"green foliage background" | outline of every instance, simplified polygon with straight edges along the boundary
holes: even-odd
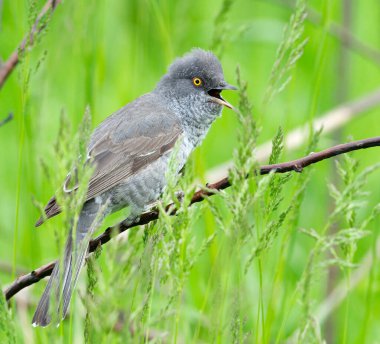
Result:
[[[212,48],[221,58],[227,81],[236,84],[236,67],[240,65],[240,94],[226,93],[224,97],[241,108],[239,116],[228,110],[214,124],[203,144],[192,156],[186,176],[177,187],[190,194],[196,179],[206,182],[206,171],[232,158],[236,166],[230,173],[234,186],[220,195],[186,209],[189,199],[185,197],[179,216],[172,218],[163,214],[157,223],[131,230],[127,236],[108,244],[90,260],[68,319],[58,328],[34,329],[29,325],[33,312],[45,284],[44,280],[19,294],[8,314],[4,301],[0,302],[0,342],[52,343],[109,342],[177,342],[182,343],[281,342],[322,342],[374,343],[380,336],[380,279],[378,249],[380,188],[377,149],[356,152],[349,157],[320,163],[300,174],[243,178],[257,163],[250,154],[256,146],[275,137],[271,162],[288,160],[340,142],[379,135],[379,108],[368,111],[335,133],[315,135],[297,151],[281,150],[283,135],[341,103],[371,92],[380,85],[380,65],[358,53],[345,49],[348,65],[345,79],[339,67],[342,63],[342,43],[328,33],[329,23],[342,21],[343,0],[312,0],[307,5],[322,14],[322,24],[303,23],[300,12],[290,21],[291,11],[279,1],[237,0],[145,1],[65,1],[56,10],[43,33],[0,91],[0,120],[13,111],[15,119],[0,128],[0,263],[0,284],[6,287],[21,271],[28,271],[56,258],[59,251],[57,234],[66,222],[61,215],[37,229],[32,226],[40,213],[34,203],[43,203],[53,194],[66,174],[70,153],[63,162],[54,147],[59,130],[61,112],[69,119],[63,123],[66,144],[75,133],[89,104],[94,126],[121,106],[152,89],[173,59],[194,47]],[[44,1],[3,0],[0,4],[0,55],[6,60],[29,29]],[[360,40],[380,51],[380,9],[378,0],[353,1],[352,31]],[[345,296],[336,309],[331,309],[330,292],[338,286]],[[123,214],[116,214],[105,221],[109,225],[123,218]],[[277,92],[289,76],[293,77],[281,93]],[[354,276],[361,268],[364,273],[357,284]],[[47,178],[42,160],[48,164],[51,178]],[[284,27],[289,21],[293,24],[284,37]],[[373,262],[363,263],[362,259],[372,254]],[[321,318],[321,307],[329,314]]]

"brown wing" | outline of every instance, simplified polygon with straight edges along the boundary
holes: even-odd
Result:
[[[90,180],[86,200],[92,199],[122,182],[127,180],[131,176],[137,173],[166,153],[170,152],[179,138],[182,134],[182,129],[176,117],[166,110],[161,110],[155,106],[149,106],[149,100],[139,107],[138,116],[134,115],[134,103],[127,106],[111,116],[98,127],[93,134],[89,147],[89,154],[93,160],[95,170]],[[46,219],[52,217],[60,213],[60,208],[53,196],[45,208]],[[42,217],[37,221],[36,226],[41,225],[43,221]],[[141,98],[136,101],[137,106]],[[133,112],[128,116],[129,111]]]

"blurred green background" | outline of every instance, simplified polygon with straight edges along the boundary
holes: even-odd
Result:
[[[380,62],[360,52],[342,47],[342,41],[328,33],[331,23],[342,25],[345,10],[352,8],[348,28],[358,40],[380,52],[380,8],[378,0],[355,1],[331,0],[308,1],[307,6],[321,14],[322,22],[316,26],[306,19],[303,37],[308,39],[304,52],[291,73],[292,81],[264,110],[263,98],[284,30],[293,11],[284,2],[275,0],[193,1],[146,0],[140,1],[66,1],[57,7],[41,37],[25,56],[0,91],[0,121],[11,111],[15,118],[0,128],[0,259],[1,265],[0,284],[4,287],[14,279],[14,268],[28,271],[56,258],[57,250],[53,229],[60,225],[59,217],[37,229],[32,226],[39,215],[32,198],[45,203],[58,186],[49,182],[43,172],[41,158],[48,162],[53,174],[55,166],[53,145],[57,138],[60,114],[64,110],[76,130],[89,104],[95,126],[111,113],[142,94],[153,89],[173,59],[196,47],[209,49],[214,45],[220,57],[227,80],[232,84],[236,83],[235,67],[240,66],[242,79],[248,81],[248,93],[261,129],[258,145],[271,139],[281,125],[285,134],[343,103],[364,96],[380,86]],[[333,182],[339,185],[334,160],[329,160],[313,166],[296,225],[291,233],[281,232],[270,249],[261,256],[260,269],[254,263],[249,274],[244,277],[243,307],[239,308],[241,322],[239,342],[283,342],[296,332],[302,319],[302,306],[292,298],[294,289],[298,286],[315,241],[298,232],[297,228],[312,228],[318,231],[324,226],[333,206],[327,184]],[[167,331],[166,336],[153,338],[154,342],[206,343],[213,342],[228,343],[234,340],[230,317],[234,318],[234,290],[232,281],[226,294],[218,277],[210,282],[210,273],[222,276],[234,270],[232,263],[224,265],[229,251],[224,249],[229,237],[223,233],[197,261],[186,279],[174,322],[179,335],[173,336],[173,326],[159,320],[148,325],[158,331]],[[347,271],[335,268],[332,276],[326,271],[313,281],[311,315],[339,283],[345,284],[349,295],[316,327],[328,342],[375,343],[380,336],[380,280],[378,254],[375,247],[380,221],[378,217],[367,228],[372,233],[359,242],[353,261],[358,262],[372,251],[375,259],[355,286],[351,286]],[[24,342],[80,342],[84,341],[81,311],[71,329],[33,329],[29,323],[45,281],[24,290],[12,311],[18,342]],[[195,165],[196,177],[206,182],[207,171],[231,159],[238,143],[239,124],[235,114],[229,110],[224,110],[223,116],[215,122],[203,144],[192,156]],[[7,59],[29,29],[44,1],[3,0],[0,4],[0,56],[3,61]],[[380,106],[362,114],[335,132],[321,135],[318,150],[338,143],[380,135]],[[379,173],[374,171],[364,188],[367,203],[361,204],[357,219],[365,218],[380,200]],[[199,242],[219,226],[209,209],[199,208],[201,219],[190,229]],[[120,332],[107,331],[94,342],[144,341],[142,336],[130,336],[128,322]],[[379,151],[375,148],[356,152],[352,156],[359,160],[360,170],[378,161]],[[296,151],[285,150],[280,160],[284,161],[304,155],[306,143]],[[230,92],[224,96],[233,104],[238,104],[238,95]],[[221,24],[214,23],[224,4],[226,11]],[[273,282],[279,261],[283,266],[281,277]],[[152,313],[164,298],[153,298]],[[102,270],[107,271],[107,259],[99,260]],[[307,340],[319,342],[317,332]],[[126,289],[123,297],[129,301],[130,290]],[[284,245],[291,251],[285,255],[281,252]],[[94,294],[105,302],[109,296]],[[224,320],[215,321],[219,313]],[[217,292],[223,295],[219,304]],[[267,287],[278,292],[265,292]],[[113,284],[107,288],[112,295]],[[103,248],[110,250],[112,242]],[[239,266],[239,259],[232,261]]]

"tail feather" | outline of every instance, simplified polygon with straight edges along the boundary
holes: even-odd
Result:
[[[57,203],[55,196],[53,196],[49,201],[45,207],[44,211],[45,215],[40,217],[35,224],[35,227],[39,227],[45,220],[46,219],[53,217],[57,215],[62,211]]]
[[[33,326],[46,326],[51,322],[50,309],[50,305],[51,291],[55,289],[57,302],[58,323],[66,317],[68,311],[73,290],[75,287],[82,267],[83,267],[86,255],[88,251],[88,245],[94,230],[99,222],[94,223],[98,215],[99,205],[93,201],[85,203],[80,215],[76,231],[75,244],[73,248],[73,234],[71,229],[65,245],[63,261],[63,270],[60,275],[59,263],[57,262],[49,281],[40,300],[33,318]]]
[[[66,285],[71,283],[72,278],[72,274],[73,254],[74,254],[72,245],[73,241],[72,232],[70,229],[69,237],[68,237],[65,249],[63,264],[63,268],[64,268],[61,282],[59,286],[58,293],[59,297],[58,310],[57,308],[58,314],[58,321],[65,318],[67,311],[66,313],[62,311],[62,293]]]
[[[56,263],[44,292],[42,295],[36,310],[33,317],[32,324],[34,327],[39,326],[47,326],[51,321],[51,316],[49,315],[50,297],[51,292],[53,285],[57,283],[59,278],[59,265],[57,261]]]
[[[63,308],[62,313],[63,319],[67,315],[73,291],[77,283],[79,276],[81,270],[84,264],[86,255],[87,255],[89,242],[91,238],[92,234],[94,230],[94,226],[91,224],[89,230],[84,237],[77,239],[76,250],[73,254],[73,263],[69,265],[68,273],[68,277],[63,285],[62,291],[61,302]]]

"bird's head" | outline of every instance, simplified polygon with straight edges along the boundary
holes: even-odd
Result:
[[[182,57],[175,60],[170,66],[167,73],[163,77],[158,84],[156,90],[178,103],[184,103],[185,106],[202,106],[203,110],[209,110],[213,112],[220,112],[223,106],[233,109],[232,105],[222,98],[221,93],[224,90],[236,90],[236,87],[230,85],[225,81],[222,68],[220,63],[216,56],[211,52],[200,49],[194,49]]]

